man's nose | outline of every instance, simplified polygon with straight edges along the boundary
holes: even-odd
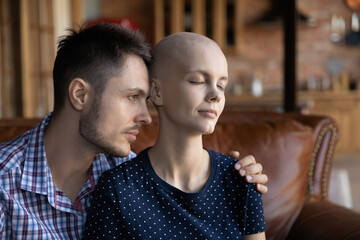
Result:
[[[141,108],[141,109],[137,116],[136,117],[135,122],[145,125],[150,124],[152,121],[152,119],[147,107],[146,104]]]

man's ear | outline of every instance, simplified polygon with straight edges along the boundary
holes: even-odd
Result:
[[[156,106],[160,106],[164,104],[163,103],[160,89],[160,85],[157,79],[153,78],[150,83],[150,99]]]
[[[89,83],[85,82],[83,79],[79,78],[75,78],[70,82],[68,90],[69,98],[70,102],[74,109],[81,111],[89,100],[91,87]]]

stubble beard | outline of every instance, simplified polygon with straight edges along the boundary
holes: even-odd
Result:
[[[99,120],[100,116],[99,112],[100,98],[96,97],[93,104],[88,112],[82,115],[80,119],[79,126],[80,135],[85,139],[94,145],[97,149],[97,153],[102,153],[118,157],[125,157],[130,153],[126,153],[120,149],[117,148],[107,136],[103,133],[101,131],[102,126],[99,124]]]

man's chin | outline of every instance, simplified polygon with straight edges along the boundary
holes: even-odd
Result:
[[[117,149],[111,148],[113,149],[106,149],[104,152],[109,155],[116,157],[127,157],[130,153],[130,144],[129,147],[125,148],[126,147],[120,148],[115,148]]]
[[[122,157],[127,157],[130,153],[130,149],[126,151],[117,152],[119,153],[116,155],[113,156],[124,158]]]

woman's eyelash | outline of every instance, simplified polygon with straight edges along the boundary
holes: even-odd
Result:
[[[190,81],[192,80],[188,81],[192,84],[201,84],[205,82],[199,81]]]

